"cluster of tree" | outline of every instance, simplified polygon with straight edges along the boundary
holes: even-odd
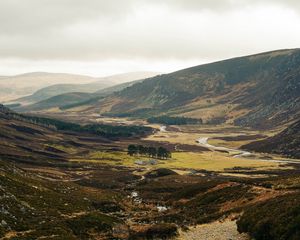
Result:
[[[152,132],[152,128],[143,126],[132,125],[128,126],[115,125],[97,124],[89,124],[91,125],[87,125],[83,126],[83,129],[89,132],[101,135],[101,136],[110,137],[125,137],[140,136],[144,136]]]
[[[82,132],[95,134],[109,138],[128,137],[138,136],[139,137],[144,136],[152,132],[152,128],[143,126],[132,125],[128,126],[115,125],[99,124],[92,124],[82,125],[75,123],[63,121],[55,119],[48,118],[29,115],[25,115],[16,113],[8,108],[0,104],[0,113],[7,118],[12,118],[17,119],[38,125],[50,128],[61,131],[65,131]]]
[[[165,115],[161,115],[163,116],[152,117],[147,119],[148,122],[151,123],[156,123],[170,125],[179,125],[196,124],[202,124],[202,119],[189,118],[185,117],[173,117]]]
[[[171,158],[171,152],[166,149],[167,148],[159,147],[157,148],[153,147],[149,147],[141,145],[134,145],[132,144],[128,146],[128,154],[132,156],[134,155],[138,155],[147,156],[155,158],[164,159]]]
[[[33,123],[53,128],[58,129],[56,130],[66,131],[83,132],[95,134],[110,138],[121,137],[144,136],[149,133],[152,132],[152,128],[143,126],[121,126],[117,125],[95,124],[82,125],[75,123],[67,122],[59,120],[47,118],[32,116],[25,116],[27,120]]]
[[[48,118],[42,117],[33,116],[27,115],[23,115],[24,118],[28,121],[34,124],[35,124],[52,128],[57,130],[66,131],[76,131],[74,132],[80,131],[81,127],[81,125],[75,123],[67,122],[55,119]]]
[[[106,113],[102,114],[105,116],[112,117],[129,117],[136,118],[134,117],[146,118],[152,115],[148,115],[154,110],[150,108],[142,108],[140,109],[134,110],[126,112],[114,113]]]

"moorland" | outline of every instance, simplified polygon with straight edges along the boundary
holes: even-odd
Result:
[[[299,148],[300,84],[299,79],[300,51],[296,49],[265,53],[222,61],[140,80],[133,79],[133,83],[113,86],[86,95],[76,92],[64,93],[27,103],[16,100],[0,106],[0,239],[246,239],[300,239],[300,161]],[[168,154],[158,155],[159,149]]]

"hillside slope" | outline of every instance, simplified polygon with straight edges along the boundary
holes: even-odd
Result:
[[[300,120],[290,126],[280,133],[274,136],[261,141],[253,142],[244,146],[241,148],[253,151],[262,152],[273,153],[287,156],[289,157],[300,158]]]
[[[30,163],[44,165],[60,161],[64,162],[66,154],[67,153],[52,146],[53,143],[57,143],[65,141],[65,147],[73,145],[66,142],[74,142],[74,139],[66,134],[62,134],[58,132],[53,128],[37,124],[24,116],[16,113],[0,104],[0,130],[1,128],[0,137],[0,159],[4,159],[21,163]]]
[[[300,49],[281,50],[227,60],[193,67],[169,74],[161,75],[136,84],[94,104],[92,108],[88,105],[89,112],[96,112],[114,115],[145,117],[165,113],[169,115],[179,115],[196,118],[201,118],[206,122],[212,121],[234,123],[239,125],[255,127],[270,127],[295,119],[300,114]]]
[[[93,149],[99,150],[107,144],[111,144],[112,140],[117,140],[121,138],[125,138],[144,137],[152,132],[152,128],[148,127],[138,126],[107,125],[103,124],[88,124],[82,125],[70,122],[60,121],[56,119],[46,118],[29,115],[25,115],[14,112],[0,104],[0,159],[5,159],[13,161],[43,165],[56,163],[64,164],[69,156],[73,154],[77,158],[83,153],[84,157],[87,152]]]
[[[111,143],[107,140],[95,135],[91,136],[84,134],[76,135],[56,130],[48,126],[42,126],[28,120],[25,116],[15,113],[0,104],[0,203],[1,207],[0,216],[0,239],[53,239],[53,235],[57,239],[82,239],[82,232],[88,236],[90,232],[107,235],[112,239],[112,227],[121,221],[117,218],[106,215],[93,206],[94,201],[100,202],[108,199],[108,196],[116,196],[111,190],[102,189],[100,194],[92,194],[98,191],[88,191],[84,184],[75,184],[84,177],[75,173],[85,171],[85,166],[67,161],[72,157],[80,155],[75,151],[83,152],[94,148],[98,149],[105,148],[105,144]],[[119,171],[113,172],[104,167],[101,175],[109,172],[112,177],[105,177],[114,183],[118,176],[123,174]],[[98,146],[93,146],[96,141]],[[92,201],[87,199],[95,199]]]

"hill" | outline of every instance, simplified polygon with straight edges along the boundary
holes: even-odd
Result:
[[[94,78],[94,81],[89,83],[83,84],[56,84],[42,88],[35,92],[31,95],[14,100],[13,102],[16,102],[27,105],[42,101],[52,97],[66,93],[77,92],[87,93],[91,93],[129,81],[133,81],[143,79],[157,75],[157,73],[151,72],[133,72],[131,73],[127,73],[114,75],[106,77],[98,78]]]
[[[89,236],[91,231],[113,238],[112,228],[117,224],[122,222],[119,218],[108,215],[104,212],[98,210],[103,202],[106,212],[105,204],[115,206],[113,201],[108,199],[118,197],[113,191],[104,189],[109,189],[111,185],[110,181],[114,181],[120,190],[124,184],[116,178],[126,178],[133,176],[121,170],[112,171],[106,167],[102,168],[102,174],[110,174],[107,182],[99,180],[104,186],[100,194],[96,194],[100,190],[90,191],[86,183],[75,184],[85,177],[75,172],[85,172],[85,166],[67,161],[75,155],[80,156],[76,151],[82,152],[92,149],[104,149],[106,144],[112,144],[109,140],[96,135],[78,134],[72,134],[65,131],[58,131],[49,125],[38,123],[27,116],[18,114],[0,105],[0,200],[1,207],[0,216],[0,239],[34,239],[43,238],[50,239],[57,235],[59,239],[92,239]],[[79,214],[81,211],[85,215]]]
[[[39,101],[35,103],[23,106],[19,104],[14,105],[16,106],[11,105],[14,110],[23,112],[36,111],[45,111],[50,109],[55,110],[62,109],[60,110],[65,110],[70,108],[77,107],[88,104],[94,103],[103,98],[113,93],[124,89],[136,83],[144,80],[145,79],[136,80],[115,85],[102,89],[101,88],[99,83],[93,84],[89,84],[83,85],[88,87],[91,91],[97,89],[97,85],[99,90],[95,92],[91,93],[85,92],[69,92],[53,96],[44,100]],[[43,98],[50,94],[48,92],[45,94],[39,94],[44,91],[42,90],[38,91],[34,94],[30,96],[23,98],[23,100],[28,101],[34,101],[40,98]],[[50,91],[54,95],[56,87],[60,85],[56,85],[43,89],[45,90],[50,89],[54,89]],[[82,85],[78,88],[79,85],[74,86],[75,89],[83,90]],[[62,89],[59,90],[55,93],[62,91],[64,85],[61,85]],[[68,86],[65,90],[72,90]],[[111,82],[108,84],[112,84]]]
[[[45,164],[59,160],[64,161],[65,153],[54,148],[49,147],[53,141],[52,138],[57,138],[59,135],[54,128],[43,125],[36,124],[25,116],[16,113],[1,105],[0,106],[0,126],[1,130],[0,139],[1,142],[0,147],[0,159],[4,159],[27,163],[36,163]]]
[[[167,74],[157,76],[132,86],[90,105],[86,106],[85,114],[89,112],[120,116],[147,117],[164,113],[171,116],[182,116],[202,119],[207,123],[220,123],[225,122],[240,125],[261,128],[271,127],[294,120],[300,115],[300,49],[291,50],[281,50],[236,58],[198,66]]]
[[[51,97],[47,99],[27,106],[21,107],[17,107],[16,110],[20,109],[23,111],[36,111],[54,108],[59,108],[63,106],[73,104],[77,102],[81,102],[90,99],[92,95],[88,93],[80,92],[69,92],[71,93],[66,93]]]
[[[93,82],[97,80],[95,78],[87,76],[71,74],[59,73],[33,72],[35,73],[29,73],[13,76],[1,77],[0,86],[0,101],[5,102],[28,95],[32,94],[39,89],[55,84],[61,83],[62,84],[84,84]]]
[[[253,142],[249,144],[242,146],[243,149],[251,150],[252,151],[272,153],[288,156],[289,157],[300,158],[300,121],[297,121],[280,133],[272,137],[268,138],[264,140]]]

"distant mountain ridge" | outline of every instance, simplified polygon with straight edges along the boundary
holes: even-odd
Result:
[[[114,75],[106,77],[98,78],[94,78],[95,81],[84,84],[57,84],[53,85],[40,89],[31,95],[14,100],[14,102],[18,102],[26,105],[34,103],[45,100],[52,97],[66,93],[76,92],[87,93],[92,93],[109,87],[113,87],[114,85],[121,84],[128,81],[133,81],[150,77],[157,75],[159,73],[151,72],[130,72],[132,73],[127,73]]]
[[[27,73],[13,76],[9,76],[1,77],[0,86],[0,102],[5,102],[31,94],[41,88],[60,83],[67,84],[84,84],[93,82],[98,79],[88,76],[72,74],[60,73],[36,72],[31,73]]]
[[[20,102],[24,104],[32,102],[32,104],[25,105],[15,104],[10,105],[14,110],[23,112],[30,111],[44,111],[52,108],[63,109],[67,109],[73,106],[80,106],[89,103],[97,102],[97,100],[128,87],[138,82],[145,80],[143,77],[152,76],[157,73],[151,72],[138,72],[134,73],[129,73],[102,78],[106,81],[103,80],[83,85],[55,85],[42,89],[38,91],[32,95],[16,100],[16,102]],[[121,81],[126,81],[129,79],[133,79],[132,81],[116,84],[114,82]],[[109,87],[105,87],[103,86],[109,85]],[[63,92],[62,94],[58,94],[59,92]],[[75,92],[70,91],[74,90]]]
[[[286,49],[231,59],[194,67],[167,74],[157,76],[136,84],[121,91],[99,100],[86,108],[86,112],[125,116],[144,117],[155,115],[167,114],[173,116],[183,116],[197,118],[202,118],[206,122],[212,121],[234,123],[239,125],[262,128],[270,127],[289,122],[300,116],[300,49]]]

